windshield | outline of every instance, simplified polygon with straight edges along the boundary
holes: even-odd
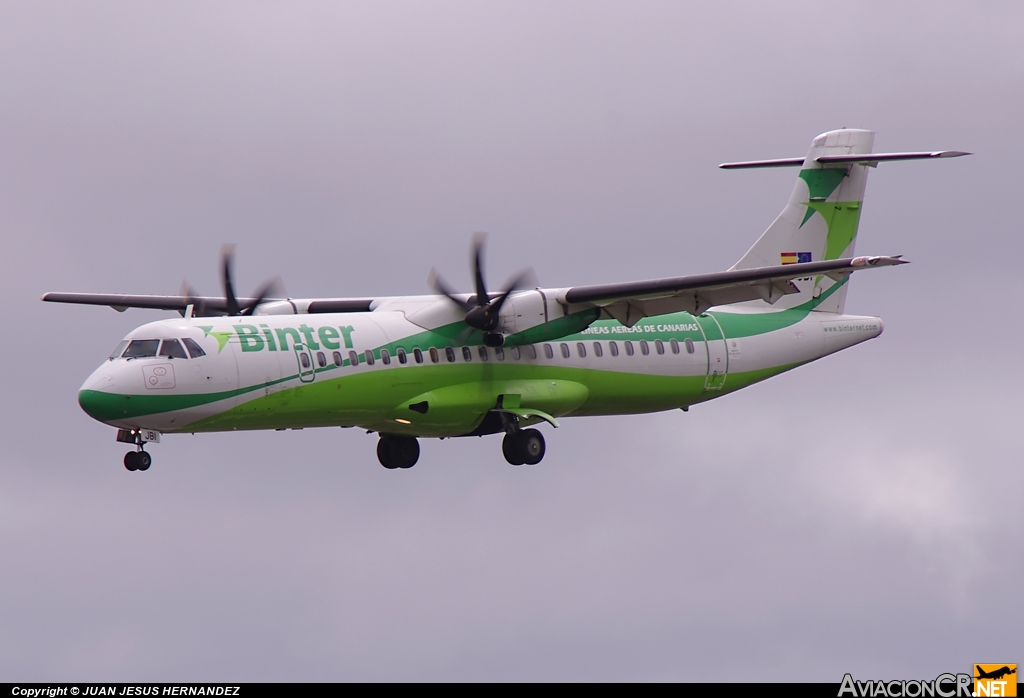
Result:
[[[129,343],[129,340],[124,340],[118,344],[116,348],[107,359],[111,360],[120,357],[122,353]]]
[[[123,354],[123,358],[131,358],[152,357],[156,356],[158,346],[161,340],[153,339],[151,340],[132,340]]]

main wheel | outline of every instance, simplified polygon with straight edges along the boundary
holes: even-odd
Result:
[[[545,441],[541,433],[535,429],[528,429],[520,432],[519,437],[520,451],[524,458],[525,464],[532,465],[538,464],[544,457],[546,450],[546,446]]]
[[[389,469],[402,468],[412,468],[418,460],[420,451],[417,438],[394,435],[382,435],[378,444],[377,451],[378,459],[384,467]]]
[[[152,462],[152,457],[148,452],[142,451],[136,452],[136,469],[140,471],[147,471]]]
[[[506,434],[502,443],[502,452],[507,461],[512,465],[519,466],[525,464],[525,456],[522,451],[520,440],[521,432],[517,431]]]
[[[132,471],[137,470],[139,466],[138,461],[138,452],[134,451],[128,451],[124,457],[124,465],[127,470]]]

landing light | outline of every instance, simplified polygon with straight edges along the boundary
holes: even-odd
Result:
[[[412,421],[404,419],[400,418],[395,418],[395,422],[405,425],[410,425]]]

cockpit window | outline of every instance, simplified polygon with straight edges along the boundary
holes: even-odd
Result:
[[[111,360],[120,357],[125,348],[128,346],[129,342],[128,340],[123,340],[125,341],[120,342],[117,347],[108,358]]]
[[[192,338],[184,338],[182,341],[189,352],[191,358],[197,358],[205,355],[205,353],[201,347]]]
[[[164,339],[162,343],[159,355],[160,357],[187,359],[188,358],[180,342],[175,339]]]
[[[151,340],[132,340],[123,354],[123,358],[132,358],[155,357],[160,340],[153,339]]]

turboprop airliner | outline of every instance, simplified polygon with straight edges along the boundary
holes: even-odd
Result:
[[[434,295],[360,298],[281,298],[270,283],[248,298],[235,297],[231,274],[232,249],[226,247],[222,262],[223,297],[199,297],[186,286],[178,296],[47,293],[43,301],[178,311],[180,317],[145,324],[130,332],[78,391],[79,404],[88,415],[117,429],[117,441],[134,445],[123,458],[128,471],[146,471],[153,461],[147,448],[166,434],[317,427],[358,427],[378,435],[377,458],[386,469],[410,468],[419,460],[419,439],[503,434],[502,453],[511,465],[538,464],[545,455],[545,440],[537,425],[557,426],[566,417],[636,414],[690,408],[878,336],[884,327],[880,318],[844,313],[848,284],[853,272],[907,263],[898,256],[854,256],[867,173],[880,163],[968,155],[960,151],[873,153],[874,132],[843,128],[815,137],[805,157],[722,164],[721,168],[796,167],[799,173],[789,203],[746,254],[727,271],[673,278],[561,288],[528,288],[523,274],[496,293],[487,290],[482,269],[483,238],[475,238],[472,258],[475,293],[457,293],[436,274],[430,274]]]

